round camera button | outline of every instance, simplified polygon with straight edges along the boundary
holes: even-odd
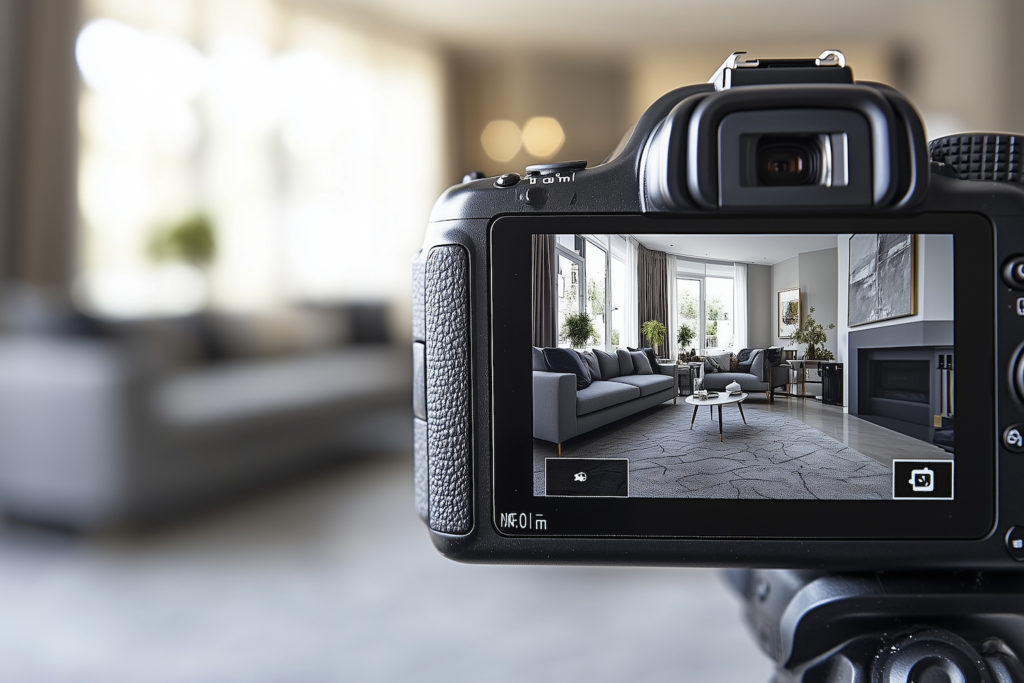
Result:
[[[1007,532],[1005,538],[1006,547],[1011,557],[1018,561],[1024,561],[1024,528],[1017,526],[1011,526]]]
[[[1008,450],[1015,453],[1024,453],[1024,424],[1019,424],[1008,427],[1003,431],[1002,438],[1002,445]]]
[[[1024,289],[1024,256],[1017,256],[1008,260],[1004,265],[1002,272],[1004,282],[1009,286],[1015,289]]]
[[[520,183],[521,177],[516,173],[507,173],[498,177],[494,182],[495,185],[499,187],[510,187]]]

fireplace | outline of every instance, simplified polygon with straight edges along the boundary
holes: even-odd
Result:
[[[952,347],[897,347],[858,349],[858,397],[856,415],[908,435],[931,441],[937,418],[952,418],[952,373],[945,370],[952,355]]]
[[[915,403],[930,404],[930,376],[932,368],[928,359],[916,360],[869,360],[867,365],[870,375],[869,390],[870,398],[876,398]]]

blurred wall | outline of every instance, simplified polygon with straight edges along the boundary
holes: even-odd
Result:
[[[75,242],[77,132],[76,103],[78,78],[73,55],[75,35],[78,29],[78,3],[74,0],[8,0],[0,3],[0,92],[4,93],[0,108],[0,281],[16,280],[52,288],[65,288],[71,280],[73,265],[73,246]]]
[[[562,53],[540,54],[458,52],[451,58],[452,108],[456,133],[453,137],[456,158],[461,161],[460,171],[481,170],[489,175],[522,168],[526,165],[543,161],[523,147],[508,160],[498,160],[487,156],[481,143],[481,135],[489,121],[498,120],[511,121],[521,129],[534,117],[552,117],[558,121],[564,133],[564,143],[550,158],[587,160],[593,165],[603,160],[611,151],[614,144],[625,132],[630,124],[629,105],[625,94],[630,90],[630,69],[621,59],[589,58]]]

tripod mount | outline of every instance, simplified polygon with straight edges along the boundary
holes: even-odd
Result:
[[[1024,649],[1024,585],[1019,575],[994,573],[831,574],[789,570],[727,570],[726,579],[745,602],[745,617],[761,649],[777,663],[775,683],[1024,683],[1024,666],[1018,656]]]

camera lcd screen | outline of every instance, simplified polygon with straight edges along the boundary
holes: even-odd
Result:
[[[991,228],[975,217],[906,220],[678,221],[600,217],[499,219],[492,230],[492,307],[496,526],[507,533],[721,535],[961,537],[984,534],[992,515],[991,366],[992,315],[991,272]]]

